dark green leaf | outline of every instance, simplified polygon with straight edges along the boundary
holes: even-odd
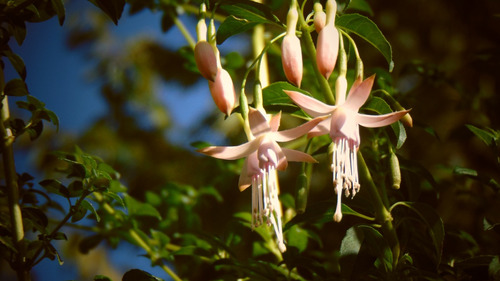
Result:
[[[66,241],[68,240],[66,234],[62,232],[57,232],[52,238],[55,240],[66,240]]]
[[[83,182],[79,180],[75,180],[68,185],[67,190],[68,188],[69,197],[80,197],[83,193],[84,189],[83,184]]]
[[[18,55],[9,50],[5,50],[4,52],[3,50],[3,55],[7,57],[12,65],[23,81],[26,79],[26,68],[23,59]]]
[[[392,58],[392,47],[386,39],[375,23],[368,18],[359,14],[347,14],[337,17],[335,22],[337,26],[349,32],[351,32],[359,36],[374,46],[385,58],[389,65],[389,71],[392,71],[394,64]]]
[[[117,194],[113,192],[109,191],[103,193],[105,194],[103,195],[111,197],[112,199],[118,203],[121,207],[125,208],[125,204],[122,198]]]
[[[273,12],[268,6],[254,1],[246,0],[222,0],[221,3],[220,8],[225,11],[229,14],[234,16],[238,18],[246,19],[253,22],[262,23],[271,23],[278,24],[280,23],[279,19],[275,16]]]
[[[82,201],[81,206],[94,214],[96,218],[97,223],[98,222],[100,221],[100,217],[95,209],[91,203],[91,202],[86,199]]]
[[[300,116],[304,117],[306,115],[301,112],[299,107],[294,104],[288,96],[283,90],[297,91],[304,94],[309,95],[310,94],[286,82],[276,82],[268,86],[263,89],[263,103],[266,109],[273,111],[280,111],[288,113],[293,113],[293,115],[300,117]]]
[[[162,32],[166,32],[174,25],[174,21],[171,15],[167,12],[165,12],[162,17],[161,20],[161,28]]]
[[[79,205],[75,207],[72,207],[76,209],[75,210],[71,218],[71,222],[73,222],[74,223],[79,221],[84,218],[86,214],[88,209],[86,207],[82,206],[84,204],[80,204],[81,205]]]
[[[478,175],[477,171],[472,169],[465,168],[459,167],[455,167],[453,171],[454,174],[460,175],[464,175],[473,177],[477,177]]]
[[[60,196],[69,197],[70,195],[69,191],[68,190],[60,181],[53,179],[47,179],[40,182],[39,183],[41,186],[45,188],[48,192],[60,195]]]
[[[22,209],[22,215],[24,220],[27,221],[32,224],[32,226],[42,233],[45,233],[45,229],[48,225],[48,219],[44,212],[37,208],[31,207],[25,207],[23,208]]]
[[[125,4],[125,0],[90,0],[88,1],[92,3],[99,8],[108,15],[115,25],[117,25],[120,18],[122,14]]]
[[[222,44],[225,40],[232,36],[249,30],[259,23],[257,22],[251,22],[246,19],[237,18],[231,15],[232,16],[227,17],[224,21],[219,27],[217,31],[216,40],[218,44]]]
[[[159,281],[163,279],[161,279],[152,275],[148,272],[137,269],[133,269],[128,271],[123,275],[122,281]]]
[[[401,201],[394,204],[390,209],[392,214],[395,207],[399,206],[403,206],[413,211],[422,222],[428,227],[429,233],[434,249],[436,256],[436,263],[439,264],[441,257],[443,246],[445,232],[443,222],[440,216],[436,212],[433,208],[426,204],[417,202],[403,202]]]
[[[391,108],[387,102],[383,99],[375,96],[373,96],[364,104],[363,108],[371,111],[375,112],[380,115],[389,113],[393,112]],[[396,147],[399,149],[404,143],[407,137],[405,128],[399,121],[392,124],[391,123],[391,127],[397,139]]]
[[[24,81],[18,78],[9,81],[5,86],[4,91],[5,95],[10,96],[25,96],[29,94],[27,87]]]
[[[43,122],[39,121],[32,124],[27,128],[27,131],[30,137],[30,141],[31,139],[32,141],[38,138],[41,134],[43,130]]]
[[[156,209],[151,205],[147,203],[143,203],[137,200],[130,196],[124,196],[124,201],[130,215],[133,216],[149,216],[154,217],[161,220],[161,216],[157,209]]]
[[[495,134],[493,130],[493,133],[492,130],[488,131],[475,127],[476,126],[466,124],[465,126],[478,137],[485,143],[489,146],[495,144],[495,140],[498,138],[498,134]]]
[[[298,225],[294,225],[288,230],[287,235],[287,246],[289,246],[297,248],[299,252],[302,252],[307,248],[308,240],[307,232],[299,227]]]
[[[63,0],[51,0],[52,5],[58,17],[59,23],[62,26],[64,22],[65,18],[65,9],[64,5]]]
[[[352,0],[349,4],[348,9],[358,10],[359,11],[368,13],[372,17],[374,13],[369,4],[366,0]]]
[[[112,279],[106,276],[102,275],[96,275],[93,280],[94,281],[112,281]]]
[[[26,36],[26,29],[25,22],[21,20],[15,20],[10,23],[11,29],[11,35],[12,33],[15,39],[18,44],[18,45],[22,45],[23,42]]]

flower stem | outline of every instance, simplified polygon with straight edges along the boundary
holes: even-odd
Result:
[[[23,219],[21,209],[19,202],[19,187],[17,181],[17,176],[14,159],[13,144],[14,137],[11,130],[5,126],[10,116],[8,104],[8,97],[2,94],[2,101],[1,114],[0,131],[2,139],[2,157],[4,169],[6,189],[7,187],[9,209],[13,238],[14,243],[17,250],[16,260],[14,262],[18,278],[18,280],[25,281],[30,280],[29,271],[25,265],[26,261],[26,253],[23,241],[24,241],[24,236]],[[3,72],[0,68],[0,74],[3,81]]]
[[[313,65],[313,69],[317,78],[322,91],[321,91],[326,101],[330,104],[335,104],[335,99],[332,91],[327,79],[321,74],[318,68],[316,60],[316,50],[311,36],[309,32],[309,27],[303,15],[302,10],[299,14],[299,23],[301,27],[302,33],[303,42],[306,50],[310,58],[310,60]]]
[[[358,150],[358,157],[359,173],[360,177],[363,181],[363,185],[368,191],[372,200],[373,207],[375,211],[375,218],[381,225],[382,231],[385,238],[388,242],[392,252],[393,256],[393,268],[396,268],[398,261],[400,253],[400,247],[399,242],[396,231],[392,223],[393,218],[387,208],[384,204],[377,188],[374,183],[369,170],[363,157],[361,152]]]
[[[174,23],[182,34],[188,43],[191,48],[194,49],[196,42],[195,41],[185,26],[179,18],[171,12],[169,10],[169,14],[171,18],[172,18]]]

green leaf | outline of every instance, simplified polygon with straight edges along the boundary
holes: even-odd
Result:
[[[96,275],[93,280],[94,281],[112,281],[112,279],[106,276],[102,275]]]
[[[336,202],[332,200],[317,202],[307,208],[305,212],[297,215],[285,225],[284,230],[285,232],[294,225],[297,224],[306,222],[315,224],[318,223],[323,223],[333,221],[333,217],[335,210]],[[355,211],[348,206],[342,203],[341,210],[344,215],[351,215],[366,219],[373,222],[374,218],[369,217]]]
[[[83,204],[81,204],[76,207],[72,207],[76,209],[75,210],[71,218],[71,222],[73,222],[74,223],[79,221],[84,218],[86,214],[88,209],[83,206]]]
[[[66,240],[66,241],[68,240],[66,234],[62,232],[57,232],[52,238],[55,240]]]
[[[436,212],[433,208],[426,204],[417,202],[403,202],[401,201],[394,204],[390,209],[391,213],[393,213],[394,208],[400,206],[406,207],[415,213],[420,220],[427,226],[432,243],[436,256],[436,264],[440,263],[443,246],[444,238],[445,235],[443,222],[440,216]]]
[[[10,96],[25,96],[29,94],[27,87],[24,81],[18,78],[9,81],[5,86],[4,91],[5,95]]]
[[[22,210],[22,215],[25,222],[26,223],[27,222],[31,223],[33,227],[42,233],[46,233],[45,230],[48,225],[48,219],[44,212],[37,208],[33,207],[23,207]]]
[[[67,198],[71,195],[70,194],[68,190],[59,180],[53,179],[47,179],[40,182],[39,183],[41,186],[45,188],[48,192],[56,194]]]
[[[375,15],[374,14],[372,9],[368,2],[365,0],[352,0],[349,4],[348,9],[352,9],[368,13],[371,16]]]
[[[13,20],[10,24],[11,29],[10,32],[14,37],[19,46],[22,45],[23,42],[26,36],[26,29],[25,22],[21,20]]]
[[[121,207],[126,208],[125,204],[122,198],[117,194],[108,190],[109,191],[104,192],[104,195],[107,196],[111,197],[112,199],[118,203]]]
[[[389,65],[389,71],[392,71],[394,64],[392,57],[392,47],[386,39],[375,23],[368,18],[359,14],[345,14],[337,17],[335,22],[336,26],[342,29],[355,34],[359,36],[368,42],[376,48],[385,58]]]
[[[120,18],[122,14],[125,4],[125,0],[89,0],[89,3],[90,2],[99,8],[108,15],[115,25],[117,25]]]
[[[1,53],[3,53],[3,55],[7,57],[14,68],[19,75],[22,78],[23,82],[26,78],[27,73],[26,72],[26,68],[23,59],[18,55],[9,50],[5,50]]]
[[[133,269],[128,271],[123,275],[122,281],[159,281],[163,279],[161,279],[152,275],[148,272],[137,269]]]
[[[478,175],[478,174],[476,170],[460,167],[455,167],[453,171],[454,174],[460,175],[464,175],[473,177],[477,177]]]
[[[491,131],[487,131],[476,127],[475,126],[466,124],[465,126],[485,143],[489,146],[494,145],[496,140],[497,138],[498,140],[498,133],[494,133],[494,131],[490,129],[489,130]]]
[[[157,209],[152,206],[152,205],[147,203],[143,203],[137,200],[130,196],[124,196],[124,201],[130,215],[133,216],[149,216],[154,217],[160,220],[161,220],[161,216]]]
[[[296,91],[307,95],[311,95],[309,93],[296,87],[291,84],[287,82],[276,82],[271,84],[263,89],[263,103],[266,109],[273,111],[280,111],[284,112],[289,113],[298,117],[304,118],[306,116],[297,105],[294,104],[288,96],[283,90]]]
[[[298,225],[294,225],[288,230],[287,235],[287,246],[289,246],[297,248],[299,252],[302,252],[307,248],[308,240],[307,232],[299,227]]]
[[[91,212],[96,216],[96,221],[98,222],[100,221],[100,217],[90,201],[86,199],[81,202],[81,206]]]
[[[280,24],[279,19],[275,16],[273,12],[268,6],[254,1],[246,0],[222,0],[221,3],[220,8],[229,14],[239,18],[246,19],[253,22],[262,23]]]
[[[219,27],[217,31],[216,40],[218,44],[222,44],[225,40],[234,35],[244,32],[253,28],[259,22],[251,22],[246,19],[237,18],[231,15],[225,19]]]
[[[59,23],[62,26],[64,22],[65,18],[65,9],[64,5],[63,0],[51,0],[52,5],[58,17]]]

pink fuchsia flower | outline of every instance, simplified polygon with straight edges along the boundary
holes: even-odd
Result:
[[[282,253],[286,250],[283,237],[281,218],[282,214],[281,205],[278,199],[279,189],[277,170],[285,170],[289,161],[297,161],[313,163],[317,161],[311,156],[300,151],[280,147],[277,142],[287,142],[298,138],[306,134],[324,118],[317,118],[307,122],[295,128],[282,131],[278,131],[281,113],[274,116],[269,120],[258,110],[250,109],[249,116],[249,122],[253,138],[246,143],[238,146],[212,146],[197,150],[202,153],[220,159],[233,160],[246,157],[239,179],[239,188],[241,192],[251,185],[252,189],[252,228],[260,226],[264,222],[273,226],[278,242],[278,247]]]
[[[342,217],[341,208],[341,194],[344,189],[346,196],[352,195],[353,196],[358,192],[360,187],[358,175],[357,160],[357,152],[360,142],[359,125],[370,128],[386,126],[397,121],[409,112],[409,110],[404,110],[382,115],[369,115],[358,113],[360,107],[364,104],[368,97],[372,88],[375,76],[374,75],[363,81],[358,80],[354,83],[349,92],[347,98],[341,99],[343,93],[337,93],[336,105],[327,105],[313,98],[295,91],[285,91],[288,96],[300,107],[308,114],[314,117],[323,116],[328,116],[325,120],[319,123],[307,136],[310,137],[329,134],[333,142],[333,151],[331,168],[333,175],[333,182],[337,196],[337,205],[334,217],[334,221],[340,221]]]

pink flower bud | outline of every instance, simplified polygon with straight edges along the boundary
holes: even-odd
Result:
[[[319,33],[317,44],[317,50],[316,57],[318,68],[321,74],[327,79],[328,79],[335,67],[336,62],[338,54],[339,46],[339,34],[333,22],[329,22]]]
[[[282,52],[282,62],[284,71],[287,78],[290,82],[299,87],[300,87],[303,71],[302,59],[302,55],[300,41],[294,33],[292,34],[288,34],[284,37],[281,48]]]
[[[326,14],[323,10],[322,6],[320,2],[316,2],[314,5],[314,24],[316,32],[318,32],[319,33],[324,27],[326,23]]]
[[[220,111],[228,115],[230,115],[235,105],[236,100],[234,86],[231,78],[229,74],[225,69],[219,68],[216,76],[214,81],[209,81],[209,88],[213,99],[216,105]]]
[[[204,78],[211,81],[214,81],[218,72],[217,61],[216,55],[213,48],[211,44],[206,41],[201,41],[196,44],[194,51],[195,59],[198,69]]]

